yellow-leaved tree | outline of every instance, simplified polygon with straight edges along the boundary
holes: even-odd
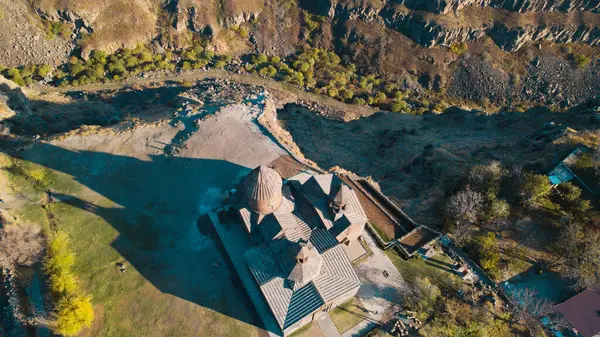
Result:
[[[44,261],[44,268],[49,280],[49,286],[57,302],[55,313],[56,318],[55,333],[66,336],[73,336],[79,334],[83,328],[90,326],[94,318],[94,311],[91,296],[85,295],[79,287],[78,282],[72,271],[72,268],[75,262],[75,255],[71,250],[69,246],[69,239],[67,234],[59,231],[52,235],[48,244],[47,254]]]
[[[56,327],[56,332],[62,335],[69,336],[77,335],[84,327],[90,327],[90,326],[94,319],[94,312],[91,300],[91,296],[80,295],[63,297],[59,302],[56,309],[57,314]]]

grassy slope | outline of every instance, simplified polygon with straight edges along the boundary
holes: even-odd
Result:
[[[419,258],[407,261],[402,258],[392,250],[387,250],[386,253],[408,284],[412,285],[418,277],[428,277],[430,280],[444,291],[457,291],[462,286],[462,279],[457,275],[446,271],[443,266],[438,263],[427,261],[427,262]],[[451,259],[443,254],[438,254],[433,259],[440,261],[443,263],[451,263]]]
[[[205,331],[206,335],[223,336],[253,336],[257,330],[240,321],[228,317],[215,311],[162,292],[156,288],[141,274],[131,266],[123,273],[119,272],[114,263],[125,260],[110,244],[120,235],[108,222],[92,213],[61,202],[55,202],[48,208],[54,216],[54,224],[69,235],[76,255],[75,271],[84,289],[92,295],[97,311],[102,322],[95,322],[92,330],[88,330],[84,335],[113,336],[197,336],[199,331]],[[56,193],[66,194],[87,200],[95,205],[103,207],[119,207],[108,200],[89,192],[69,176],[25,161],[0,154],[0,181],[8,185],[8,194],[20,196],[14,203],[15,207],[5,213],[9,221],[30,222],[38,225],[46,231],[50,230],[48,218],[40,204],[44,203],[45,190],[50,189]]]

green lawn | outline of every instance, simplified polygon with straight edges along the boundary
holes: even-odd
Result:
[[[419,277],[427,277],[434,283],[444,290],[449,291],[456,291],[461,288],[462,280],[459,276],[450,272],[447,265],[453,262],[451,258],[444,254],[438,254],[430,260],[426,261],[420,258],[414,258],[407,261],[403,259],[394,251],[391,249],[386,251],[386,253],[407,283],[411,284]]]
[[[331,318],[340,333],[343,333],[353,327],[357,324],[364,320],[368,314],[364,308],[362,302],[356,297],[354,297],[351,299],[329,312]]]

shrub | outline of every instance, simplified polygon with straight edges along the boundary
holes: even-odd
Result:
[[[238,35],[243,38],[245,39],[249,37],[249,35],[248,30],[244,27],[240,27],[237,31]]]
[[[394,112],[398,112],[407,110],[408,106],[408,105],[405,101],[401,100],[398,100],[392,104],[390,108],[391,111]]]
[[[577,67],[577,68],[581,69],[585,68],[586,65],[591,62],[591,59],[585,55],[578,53],[572,53],[571,56],[573,62]]]
[[[59,21],[45,21],[44,24],[44,29],[46,33],[46,38],[50,40],[54,39],[56,36],[67,37],[68,37],[70,33],[70,29],[69,26]]]
[[[184,61],[182,65],[182,69],[185,70],[192,70],[192,68],[193,68],[191,63],[187,61]]]
[[[453,53],[457,55],[461,55],[467,51],[468,49],[468,44],[464,42],[457,42],[453,44],[452,44],[450,48],[450,49]]]
[[[50,73],[53,69],[50,65],[44,64],[43,64],[36,68],[36,76],[42,77],[43,78]]]
[[[107,60],[107,56],[106,53],[100,50],[93,50],[91,54],[91,58],[94,62],[102,65],[106,64]]]
[[[16,68],[9,68],[6,72],[6,77],[18,85],[23,86],[25,85],[25,82],[21,75],[20,69]]]
[[[76,76],[80,74],[85,68],[81,63],[78,62],[76,63],[71,64],[70,68],[70,72],[72,76]]]
[[[252,57],[252,62],[256,67],[256,65],[260,65],[267,62],[268,60],[268,56],[267,58],[266,54],[262,53],[263,54],[256,55]]]
[[[398,90],[393,93],[393,98],[396,99],[403,99],[405,96],[403,92],[399,90]]]
[[[376,101],[377,103],[381,103],[387,100],[387,95],[383,92],[379,92],[376,96]]]
[[[360,98],[356,97],[355,99],[354,97],[353,103],[359,105],[365,105],[366,103],[366,101],[362,98]]]
[[[218,61],[214,63],[214,67],[218,69],[220,69],[224,68],[226,64],[225,61]]]
[[[332,97],[333,98],[337,97],[339,93],[337,89],[338,88],[329,88],[327,91],[328,96]]]

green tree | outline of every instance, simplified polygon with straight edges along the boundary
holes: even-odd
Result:
[[[6,71],[6,75],[8,79],[9,79],[18,85],[23,86],[26,84],[23,78],[19,69],[17,68],[11,68]]]
[[[104,51],[98,50],[93,50],[91,54],[91,58],[97,63],[102,65],[106,64],[107,60],[107,55]]]
[[[519,193],[522,199],[525,204],[536,205],[540,203],[544,199],[548,196],[551,190],[551,185],[549,179],[544,175],[540,175],[527,172],[524,175],[522,184],[521,184]]]
[[[497,276],[499,269],[500,256],[499,251],[498,243],[495,234],[491,232],[486,233],[488,234],[482,234],[476,237],[474,244],[477,258],[482,269],[489,273],[493,276]]]
[[[36,76],[42,77],[43,78],[47,76],[53,69],[50,65],[44,64],[43,64],[39,66],[36,71]]]
[[[394,112],[406,111],[408,107],[408,105],[405,101],[401,100],[396,100],[391,106],[391,111]]]

